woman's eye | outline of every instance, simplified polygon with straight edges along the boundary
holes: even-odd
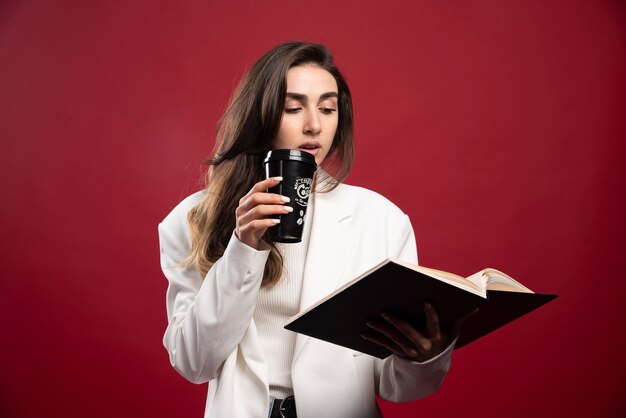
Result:
[[[325,107],[320,109],[322,113],[326,114],[330,114],[336,111],[336,109],[334,108],[327,108]]]
[[[289,107],[291,108],[286,108],[283,110],[287,113],[296,113],[302,108],[296,107]]]

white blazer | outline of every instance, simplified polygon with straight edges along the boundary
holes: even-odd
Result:
[[[176,266],[189,255],[190,235],[187,220],[187,212],[200,201],[204,192],[199,192],[182,201],[159,225],[162,268],[169,282],[167,297],[168,325],[163,339],[172,365],[182,376],[195,383],[210,382],[205,417],[243,417],[266,418],[269,410],[269,389],[267,381],[267,366],[252,317],[268,251],[257,251],[240,242],[233,236],[222,258],[218,260],[203,280],[193,266],[182,268]],[[394,356],[383,360],[298,334],[292,366],[292,382],[299,418],[350,418],[381,417],[374,396],[397,402],[416,400],[437,390],[449,368],[452,346],[438,356],[425,363],[413,363]],[[385,198],[366,189],[341,184],[330,193],[313,193],[314,205],[311,234],[304,273],[300,308],[304,309],[386,257],[393,257],[416,263],[417,255],[413,231],[407,216]]]

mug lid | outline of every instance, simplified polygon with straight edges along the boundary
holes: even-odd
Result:
[[[266,164],[270,161],[281,160],[292,160],[299,161],[310,164],[317,167],[314,156],[308,152],[296,149],[277,149],[275,150],[271,150],[267,153],[263,163]]]

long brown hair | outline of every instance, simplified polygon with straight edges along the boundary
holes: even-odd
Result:
[[[191,254],[184,264],[194,264],[203,277],[224,252],[235,227],[235,211],[241,198],[258,182],[263,179],[262,161],[266,152],[270,150],[279,129],[283,112],[286,92],[286,76],[289,68],[305,64],[314,64],[326,70],[335,78],[338,88],[338,127],[329,153],[322,165],[324,171],[318,170],[317,183],[322,185],[321,192],[330,191],[346,178],[350,171],[353,159],[353,124],[352,101],[349,89],[343,77],[334,64],[330,51],[322,45],[302,42],[287,42],[272,49],[258,60],[240,82],[225,113],[219,121],[215,157],[209,161],[206,192],[201,202],[189,212],[188,217],[192,239]],[[283,264],[282,257],[273,243],[267,242],[271,247],[263,278],[263,285],[274,284],[281,278]]]

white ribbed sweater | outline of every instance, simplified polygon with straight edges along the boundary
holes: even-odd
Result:
[[[253,317],[268,367],[268,378],[270,395],[281,399],[293,395],[293,386],[291,378],[291,366],[295,347],[296,333],[288,331],[283,328],[289,318],[295,315],[299,312],[303,273],[309,241],[313,213],[313,195],[311,197],[305,218],[302,242],[294,244],[276,244],[282,255],[284,263],[283,275],[276,285],[269,287],[262,287],[259,292]]]

